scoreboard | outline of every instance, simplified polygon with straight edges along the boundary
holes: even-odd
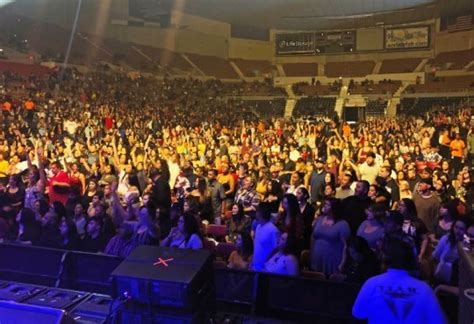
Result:
[[[355,50],[356,42],[356,34],[355,30],[348,30],[346,31],[314,32],[312,33],[286,33],[276,34],[276,54],[279,55],[305,54],[310,55],[316,55],[322,53],[336,53],[351,52]]]

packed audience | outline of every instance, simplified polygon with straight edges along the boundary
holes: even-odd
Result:
[[[461,109],[452,114],[439,113],[421,118],[377,119],[353,125],[326,118],[311,122],[307,120],[260,119],[239,99],[223,99],[220,83],[180,79],[159,80],[115,74],[106,71],[83,74],[67,69],[57,74],[23,77],[7,72],[0,76],[2,110],[0,136],[0,232],[2,241],[117,255],[126,258],[138,245],[158,245],[178,248],[211,250],[231,268],[268,272],[292,276],[308,270],[322,273],[327,279],[362,283],[383,270],[385,240],[395,237],[409,245],[416,263],[411,270],[415,276],[436,284],[456,285],[457,243],[474,236],[472,219],[474,192],[473,179],[474,135],[470,109]]]

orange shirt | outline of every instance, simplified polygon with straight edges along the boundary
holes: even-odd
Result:
[[[6,111],[10,111],[12,106],[10,102],[6,101],[3,104],[3,110]]]
[[[349,138],[351,133],[351,129],[349,125],[347,124],[348,125],[344,125],[342,129],[343,135],[345,138]]]
[[[453,157],[457,157],[462,158],[464,155],[465,143],[460,139],[454,139],[450,144],[451,154]]]
[[[24,105],[27,110],[32,110],[34,108],[35,104],[30,100],[26,101]]]

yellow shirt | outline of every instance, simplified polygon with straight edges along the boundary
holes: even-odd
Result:
[[[0,178],[2,178],[7,177],[9,168],[9,163],[5,160],[1,161],[0,162]]]

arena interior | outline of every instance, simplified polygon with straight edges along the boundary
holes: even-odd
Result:
[[[22,323],[474,323],[474,1],[464,0],[350,1],[346,0],[0,0],[0,322]]]

